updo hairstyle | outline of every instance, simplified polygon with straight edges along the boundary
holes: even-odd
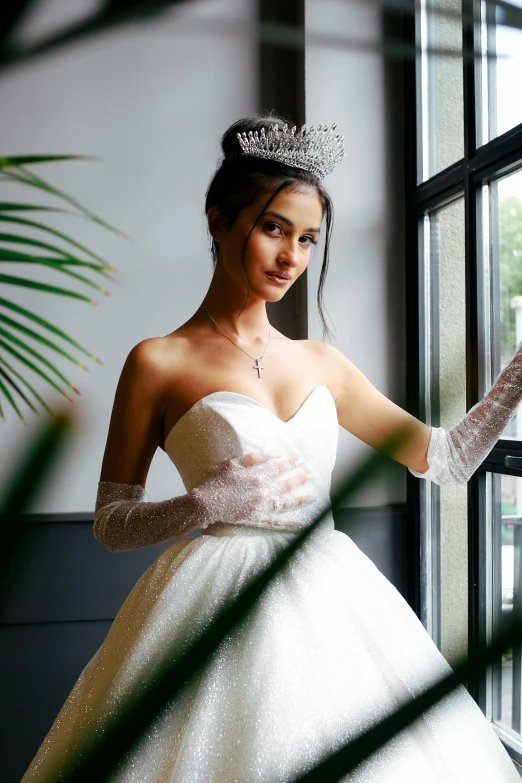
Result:
[[[317,177],[309,171],[286,165],[276,161],[244,155],[240,148],[237,133],[260,131],[276,124],[281,128],[285,124],[292,126],[293,122],[268,114],[250,116],[237,121],[228,128],[221,140],[223,158],[210,183],[206,194],[205,211],[207,215],[211,207],[215,206],[232,226],[240,212],[254,203],[261,194],[266,194],[268,199],[249,232],[243,251],[242,263],[244,267],[246,246],[252,232],[271,203],[283,189],[295,189],[302,185],[313,187],[320,198],[326,225],[326,232],[323,257],[317,294],[317,303],[323,330],[323,338],[330,333],[323,313],[323,289],[329,262],[329,250],[333,219],[333,206],[331,198]],[[212,239],[211,248],[214,266],[217,261],[219,253],[219,243]]]

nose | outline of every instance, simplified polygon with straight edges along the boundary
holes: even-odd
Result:
[[[278,260],[291,267],[296,267],[299,262],[299,244],[298,239],[289,238],[280,249],[278,256]]]

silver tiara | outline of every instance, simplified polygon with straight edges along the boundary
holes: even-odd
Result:
[[[345,153],[344,142],[344,137],[335,132],[337,125],[333,124],[330,129],[326,126],[310,127],[309,131],[304,124],[298,132],[296,126],[289,129],[286,124],[281,128],[276,124],[267,129],[261,128],[260,132],[256,131],[237,133],[242,152],[245,155],[274,160],[287,165],[307,170],[311,172],[321,179],[328,175],[343,158]]]

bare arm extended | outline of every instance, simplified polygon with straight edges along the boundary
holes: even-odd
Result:
[[[467,482],[493,447],[522,399],[522,343],[510,362],[500,374],[487,394],[466,415],[457,425],[450,429],[428,427],[382,395],[346,357],[329,345],[324,348],[326,359],[330,366],[338,393],[336,402],[340,424],[362,440],[387,454],[408,467],[413,474],[438,484],[461,484]]]

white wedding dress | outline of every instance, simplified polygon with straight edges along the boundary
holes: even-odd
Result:
[[[348,536],[334,529],[333,518],[327,517],[262,597],[248,622],[221,647],[213,661],[174,704],[168,706],[110,780],[114,783],[277,783],[290,780],[451,670],[406,602]],[[157,559],[136,584],[118,614],[102,646],[86,666],[22,781],[35,783],[74,747],[86,726],[99,721],[138,678],[176,639],[187,638],[208,621],[226,598],[234,595],[292,539],[293,529],[254,527],[246,520],[240,524],[221,523],[209,526],[201,537],[174,542]],[[339,431],[334,401],[327,387],[318,385],[289,422],[284,422],[260,403],[244,395],[225,391],[212,393],[200,400],[177,422],[166,440],[166,450],[189,490],[203,482],[222,461],[255,450],[279,448],[283,455],[300,453],[313,477],[317,502],[281,514],[282,522],[306,524],[327,500]],[[344,779],[353,783],[515,783],[520,779],[509,757],[472,698],[461,688]]]

